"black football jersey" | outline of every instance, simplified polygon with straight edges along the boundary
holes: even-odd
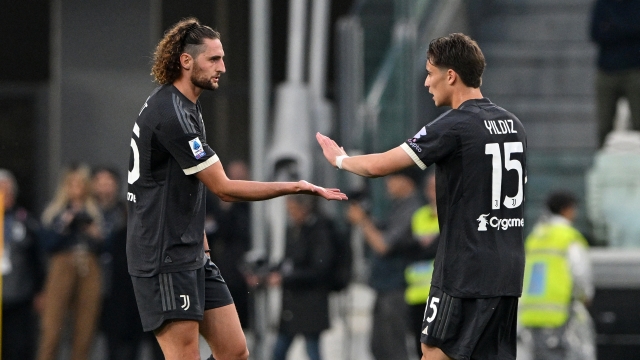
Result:
[[[526,181],[526,135],[521,122],[511,113],[484,98],[465,101],[459,108],[448,111],[424,127],[414,137],[400,145],[421,169],[436,163],[436,184],[438,217],[441,231],[432,284],[454,297],[478,298],[500,296],[521,296],[524,266],[523,227],[524,188]]]
[[[203,246],[205,209],[205,186],[193,175],[220,160],[206,142],[205,131],[199,103],[194,104],[172,85],[164,85],[155,89],[142,107],[133,128],[129,166],[127,202],[128,209],[127,254],[128,267],[131,275],[145,277],[154,275],[160,272],[171,272],[197,269],[204,264]]]

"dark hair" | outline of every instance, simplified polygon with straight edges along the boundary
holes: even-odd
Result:
[[[108,166],[98,166],[93,169],[92,173],[92,177],[95,177],[98,173],[105,172],[109,173],[109,174],[114,180],[118,185],[120,188],[120,183],[122,179],[120,173],[116,168]]]
[[[575,206],[577,204],[577,200],[576,196],[572,193],[568,191],[555,191],[549,195],[546,201],[546,205],[549,211],[553,214],[560,214],[564,210],[571,207]]]
[[[416,187],[419,185],[423,179],[424,175],[423,171],[415,165],[413,165],[408,167],[391,174],[391,176],[402,176],[412,181]]]
[[[202,50],[202,45],[205,39],[220,39],[220,34],[208,26],[200,24],[196,18],[187,18],[178,22],[165,32],[163,39],[157,45],[154,55],[154,62],[151,73],[159,84],[167,84],[171,83],[177,79],[181,73],[180,55],[185,52],[195,58]]]
[[[482,83],[482,75],[486,64],[484,56],[477,43],[468,36],[461,33],[454,33],[447,36],[438,38],[431,41],[427,53],[427,59],[433,66],[442,67],[454,70],[459,76],[465,85],[474,88],[479,88]]]
[[[317,204],[316,197],[307,195],[294,194],[287,196],[287,200],[292,201],[306,209],[310,213],[317,212]]]

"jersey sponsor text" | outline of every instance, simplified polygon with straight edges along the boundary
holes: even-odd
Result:
[[[524,227],[524,218],[519,218],[501,219],[495,216],[488,219],[489,214],[481,214],[477,220],[479,223],[477,231],[488,231],[487,225],[498,230],[506,230],[512,227]]]
[[[415,141],[415,139],[410,139],[408,143],[413,149],[419,153],[423,152],[422,151],[421,147],[413,141]]]

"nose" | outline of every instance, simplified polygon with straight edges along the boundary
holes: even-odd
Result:
[[[429,81],[428,75],[425,79],[424,85],[425,87],[429,87],[429,84],[428,79]]]
[[[220,62],[220,67],[219,72],[224,73],[226,72],[226,69],[225,64],[223,59],[221,59]]]

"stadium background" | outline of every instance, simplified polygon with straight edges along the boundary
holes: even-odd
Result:
[[[587,177],[597,155],[594,89],[596,48],[588,36],[591,0],[348,0],[331,2],[326,84],[322,97],[333,107],[333,133],[348,150],[382,151],[398,144],[438,113],[422,88],[424,55],[429,38],[460,30],[473,36],[483,49],[488,65],[484,78],[483,95],[518,115],[528,131],[529,153],[526,218],[527,232],[540,214],[545,195],[553,189],[570,188],[580,197],[580,216],[576,225],[595,244],[604,245],[607,239],[595,237],[589,215]],[[93,165],[111,164],[126,170],[132,123],[144,99],[154,86],[149,75],[152,52],[164,29],[185,16],[196,16],[222,33],[227,71],[216,94],[204,93],[201,100],[210,143],[222,159],[251,161],[251,7],[254,1],[200,1],[154,0],[138,1],[27,0],[18,2],[6,0],[1,2],[0,27],[3,48],[0,54],[0,166],[14,171],[21,186],[19,202],[38,214],[53,192],[61,168],[70,162],[81,161]],[[277,86],[287,80],[287,41],[289,1],[270,0],[269,104],[275,108]],[[620,326],[601,325],[613,334],[628,334],[621,344],[606,345],[610,334],[601,334],[602,348],[640,349],[639,328],[624,321],[636,321],[639,313],[624,300],[637,295],[638,285],[622,282],[610,301],[619,302],[631,318],[619,313]],[[383,183],[377,179],[369,182],[374,213],[383,217],[386,201],[381,195]],[[347,190],[363,184],[342,175],[329,179]],[[275,119],[271,109],[268,116],[268,130],[273,131]]]

